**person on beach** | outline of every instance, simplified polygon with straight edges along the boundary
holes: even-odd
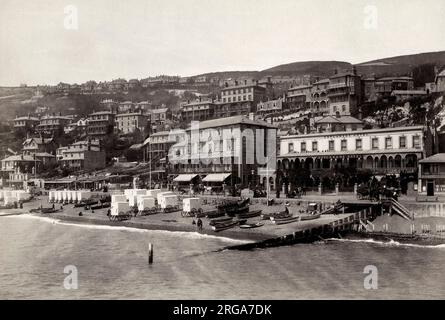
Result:
[[[197,221],[197,226],[200,231],[202,230],[202,221],[199,217]]]

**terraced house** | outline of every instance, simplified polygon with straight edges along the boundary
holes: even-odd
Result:
[[[105,159],[105,151],[102,151],[101,149],[99,140],[89,140],[85,141],[79,141],[65,147],[62,147],[57,150],[57,161],[64,167],[69,168],[73,170],[93,170],[100,169],[104,168],[106,164]]]

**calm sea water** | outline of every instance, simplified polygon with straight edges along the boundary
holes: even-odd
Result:
[[[0,298],[5,299],[237,299],[350,299],[419,298],[424,299],[445,297],[445,246],[427,247],[401,245],[393,242],[389,244],[366,241],[339,241],[257,250],[246,252],[217,249],[241,242],[193,233],[178,233],[159,231],[150,231],[116,227],[76,225],[30,216],[0,217]],[[375,265],[378,270],[378,290],[365,290],[363,284],[365,275],[363,271],[366,265]],[[66,275],[63,271],[66,265],[75,265],[78,271],[78,290],[66,290],[63,284]],[[154,265],[147,266],[147,250],[149,241],[154,245]]]

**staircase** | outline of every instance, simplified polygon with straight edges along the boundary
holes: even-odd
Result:
[[[405,207],[396,200],[395,199],[391,199],[391,204],[390,202],[391,208],[391,210],[402,217],[403,218],[407,220],[413,220],[414,218],[414,214],[413,214]]]

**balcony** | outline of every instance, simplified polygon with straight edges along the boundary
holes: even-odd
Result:
[[[330,84],[328,87],[328,89],[330,89],[345,88],[349,86],[345,83],[337,83],[335,84]]]

